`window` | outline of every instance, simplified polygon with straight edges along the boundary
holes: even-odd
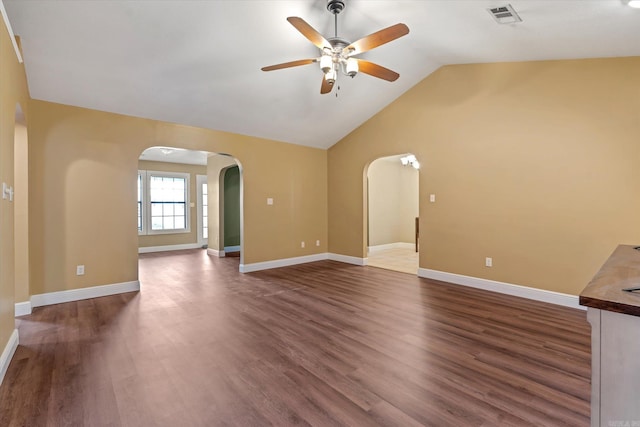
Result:
[[[173,233],[190,232],[189,218],[189,173],[178,173],[143,171],[139,171],[138,178],[138,229],[140,234]]]
[[[187,179],[183,177],[157,176],[150,175],[149,179],[151,216],[151,230],[155,231],[160,230],[185,230],[186,226],[186,202],[187,198],[186,189],[186,183]]]

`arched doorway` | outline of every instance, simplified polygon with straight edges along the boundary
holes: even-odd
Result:
[[[147,148],[139,157],[138,186],[138,217],[139,253],[158,252],[199,248],[206,249],[209,254],[217,256],[224,256],[224,183],[220,172],[234,166],[238,172],[240,190],[242,182],[239,162],[234,157],[223,154],[172,147],[156,147]],[[242,260],[242,210],[241,205],[236,212],[239,217],[232,220],[240,226],[237,250]]]
[[[240,256],[241,242],[241,223],[240,219],[241,205],[241,187],[240,170],[238,164],[224,168],[221,172],[220,187],[222,193],[223,207],[219,210],[222,214],[221,223],[221,238],[224,250],[225,256]]]
[[[241,265],[244,259],[243,240],[243,210],[242,195],[243,188],[242,167],[238,160],[231,156],[223,153],[217,153],[208,157],[207,162],[208,198],[208,231],[209,237],[207,250],[210,255],[224,257],[228,254],[239,255]],[[229,181],[227,171],[237,171],[236,179],[232,186]],[[232,226],[237,224],[237,239],[231,242],[230,238],[236,235],[229,230],[236,230]],[[231,200],[238,202],[231,206]]]
[[[28,212],[29,208],[28,199],[29,190],[28,161],[28,134],[25,117],[21,106],[17,103],[15,115],[14,142],[14,172],[13,187],[8,189],[14,204],[14,276],[15,298],[15,316],[31,314],[29,272],[29,233],[28,229],[29,219]]]
[[[414,274],[417,274],[418,264],[418,239],[419,193],[419,163],[412,154],[403,154],[376,159],[367,167],[367,234],[367,265]]]

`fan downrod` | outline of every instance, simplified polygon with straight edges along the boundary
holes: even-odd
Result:
[[[333,14],[336,15],[340,13],[344,8],[345,6],[345,2],[341,0],[328,0],[327,5],[327,10]]]

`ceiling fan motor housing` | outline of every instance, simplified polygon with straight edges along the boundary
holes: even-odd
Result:
[[[343,49],[350,45],[350,42],[342,38],[338,37],[334,37],[327,40],[331,45],[332,49],[325,49],[323,52],[323,57],[330,57],[337,69],[341,64],[344,68],[350,51]],[[322,70],[326,73],[324,69]],[[356,74],[350,75],[352,76]]]

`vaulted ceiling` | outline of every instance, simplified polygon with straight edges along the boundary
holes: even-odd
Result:
[[[346,8],[338,17],[338,35],[352,41],[401,21],[410,28],[410,34],[359,56],[400,73],[400,78],[392,83],[360,73],[353,79],[341,75],[338,80],[339,90],[327,95],[320,95],[322,72],[316,64],[269,72],[259,70],[265,65],[318,56],[319,50],[285,20],[290,16],[299,16],[328,38],[333,35],[334,18],[326,9],[326,0],[227,1],[55,0],[3,0],[15,35],[20,35],[31,98],[260,137],[321,148],[330,147],[439,67],[449,64],[629,56],[640,56],[640,10],[628,7],[625,0],[510,0],[524,22],[499,26],[486,9],[506,5],[507,1],[463,0],[414,0],[400,1],[346,0]]]

